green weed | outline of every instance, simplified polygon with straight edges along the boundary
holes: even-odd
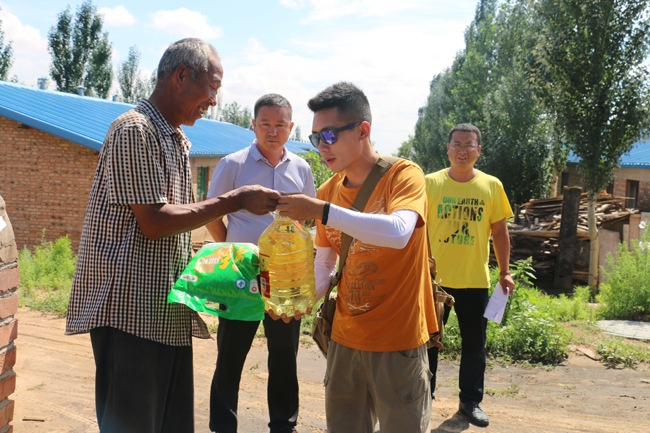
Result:
[[[612,255],[608,253],[607,264],[601,270],[604,274],[604,280],[600,287],[600,292],[597,299],[600,304],[598,315],[604,319],[633,320],[648,320],[650,316],[650,230],[645,230],[640,243],[633,243],[629,250],[626,243],[620,243],[618,251],[618,259],[615,265]]]
[[[556,364],[563,362],[568,355],[566,346],[569,342],[568,335],[561,324],[554,316],[548,300],[533,284],[532,259],[530,258],[511,265],[511,271],[516,285],[514,294],[510,296],[501,324],[497,324],[492,321],[488,321],[486,349],[489,357],[501,359],[506,362],[521,361],[528,361],[533,363]],[[445,331],[443,356],[459,357],[461,348],[461,339],[455,313],[452,309]],[[491,273],[492,287],[496,285],[498,278],[498,269],[493,269]]]
[[[620,338],[612,338],[612,339],[596,341],[595,344],[597,353],[605,363],[613,366],[622,365],[629,367],[633,367],[642,362],[646,363],[650,362],[650,349],[643,345],[630,343]]]
[[[20,270],[21,280],[18,289],[20,296],[20,306],[29,306],[34,309],[53,313],[61,316],[65,316],[76,263],[76,256],[74,256],[68,236],[57,239],[54,243],[41,240],[40,246],[36,247],[33,253],[26,248],[20,252],[18,259]]]
[[[497,397],[513,397],[519,394],[519,386],[510,380],[510,386],[504,389],[497,389],[485,388],[485,393],[490,396]]]

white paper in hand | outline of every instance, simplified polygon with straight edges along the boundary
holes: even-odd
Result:
[[[3,218],[1,216],[0,218],[0,231],[2,231],[7,225]]]
[[[500,324],[502,319],[509,296],[508,294],[504,294],[500,283],[497,283],[492,295],[489,300],[488,304],[484,313],[484,317],[490,320]]]

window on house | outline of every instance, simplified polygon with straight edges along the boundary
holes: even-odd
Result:
[[[208,180],[207,182],[208,171],[208,167],[198,167],[197,172],[197,179],[196,200],[197,202],[207,199],[207,188]]]
[[[606,192],[611,195],[613,195],[614,189],[614,181],[613,181],[609,183],[606,188]]]
[[[626,183],[626,196],[628,199],[626,202],[626,208],[638,208],[639,181],[629,180]]]

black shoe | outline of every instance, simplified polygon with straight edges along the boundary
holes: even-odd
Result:
[[[485,427],[489,425],[489,418],[487,414],[479,407],[478,403],[471,401],[464,403],[461,401],[459,404],[459,411],[466,416],[471,424],[482,427]]]

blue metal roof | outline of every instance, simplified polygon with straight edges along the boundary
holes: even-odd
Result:
[[[125,112],[132,109],[135,105],[55,91],[40,89],[23,85],[0,81],[0,115],[23,124],[98,151],[101,149],[107,131],[112,121]],[[182,126],[192,144],[190,157],[221,157],[249,146],[255,137],[253,131],[226,122],[204,119],[199,119],[193,127]],[[312,145],[289,140],[286,144],[287,149],[295,153],[306,153]]]
[[[621,168],[631,168],[650,169],[650,139],[646,138],[640,140],[634,144],[632,149],[621,157],[619,164]],[[572,152],[568,157],[567,163],[571,164],[579,164],[579,158]]]

